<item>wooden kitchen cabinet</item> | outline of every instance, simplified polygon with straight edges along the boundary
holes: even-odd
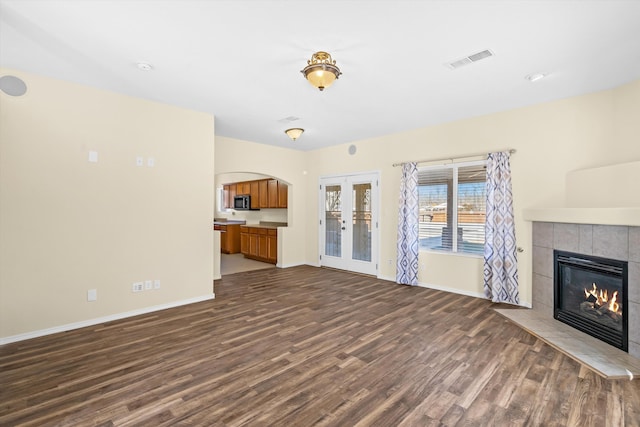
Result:
[[[256,258],[258,257],[258,239],[259,237],[257,233],[249,233],[248,237],[249,243],[249,254],[248,252],[249,257]]]
[[[242,226],[240,230],[241,232],[241,251],[245,257],[265,262],[277,264],[277,230],[272,228],[258,227]]]
[[[268,208],[278,208],[278,181],[274,179],[267,180],[268,204]]]
[[[261,180],[258,182],[259,186],[259,208],[267,208],[269,207],[268,202],[268,184],[269,180]]]
[[[263,259],[267,259],[268,257],[267,242],[267,238],[266,231],[268,231],[264,229],[260,229],[261,234],[260,232],[258,235],[258,257]],[[264,233],[261,232],[264,231]]]
[[[228,253],[228,246],[226,236],[227,236],[226,231],[226,227],[220,227],[216,228],[220,231],[220,248],[222,253]]]
[[[269,229],[266,241],[267,249],[267,257],[268,261],[273,263],[277,263],[277,230],[273,229]]]
[[[225,208],[233,208],[234,202],[235,195],[251,195],[251,209],[272,208],[288,208],[288,185],[285,183],[276,179],[265,179],[263,180],[256,180],[223,185],[224,196],[225,200]]]
[[[222,253],[229,254],[239,253],[241,250],[241,245],[240,238],[241,240],[240,225],[236,224],[223,225],[215,224],[213,229],[220,231],[220,248]]]
[[[240,242],[241,253],[245,255],[249,253],[249,239],[248,228],[246,227],[241,227],[240,236]]]
[[[251,207],[253,209],[259,209],[260,199],[259,182],[261,181],[251,181],[250,184]]]
[[[250,182],[240,182],[238,183],[237,184],[237,195],[249,195],[251,191],[250,186]]]

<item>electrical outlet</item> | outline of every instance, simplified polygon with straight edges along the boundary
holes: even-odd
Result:
[[[158,290],[159,289],[161,288],[161,284],[160,280],[156,279],[155,281],[154,279],[154,283],[153,285],[154,289]]]
[[[91,289],[87,291],[87,301],[89,302],[96,301],[97,299],[97,290],[95,289]]]
[[[143,166],[144,164],[144,158],[141,156],[137,156],[136,159],[136,165],[139,166]]]
[[[389,265],[392,265],[392,259],[389,259],[388,262]]]
[[[151,280],[146,280],[144,283],[144,290],[149,290],[153,289],[153,281]]]
[[[134,282],[132,286],[132,292],[140,292],[144,290],[144,283],[142,282]]]

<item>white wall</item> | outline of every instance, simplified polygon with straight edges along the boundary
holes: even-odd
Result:
[[[0,339],[164,305],[213,297],[213,243],[214,121],[212,116],[17,71],[2,69],[0,73],[16,75],[26,82],[29,91],[22,98],[0,94]],[[157,279],[161,281],[161,289],[132,294],[132,282]],[[155,159],[155,167],[136,166],[136,156]],[[98,301],[87,302],[88,289],[97,289]],[[89,150],[98,151],[98,163],[88,163]]]

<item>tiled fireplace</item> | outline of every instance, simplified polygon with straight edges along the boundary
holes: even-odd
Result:
[[[600,257],[623,261],[628,261],[628,288],[627,293],[628,317],[628,354],[640,359],[640,226],[598,225],[562,223],[533,221],[533,279],[532,288],[533,309],[546,317],[553,318],[554,314],[554,250],[565,251],[589,256]]]

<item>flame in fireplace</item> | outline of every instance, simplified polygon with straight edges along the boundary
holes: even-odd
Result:
[[[596,283],[592,283],[592,288],[588,290],[584,288],[585,298],[594,300],[594,305],[597,307],[601,307],[605,306],[612,312],[622,315],[622,311],[618,302],[618,291],[613,292],[610,299],[608,290],[604,289],[598,289]]]

